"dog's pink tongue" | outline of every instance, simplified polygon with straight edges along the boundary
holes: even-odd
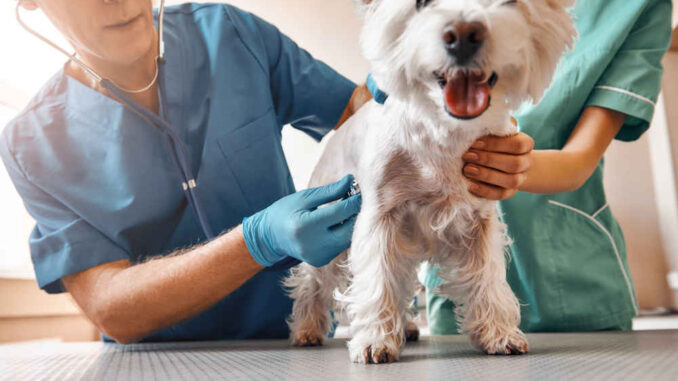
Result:
[[[445,100],[448,110],[453,116],[466,119],[479,117],[486,110],[489,104],[491,88],[482,74],[478,74],[458,72],[458,74],[447,78],[447,82],[444,89],[445,95]]]

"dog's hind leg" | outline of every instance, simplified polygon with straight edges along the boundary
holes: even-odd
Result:
[[[439,293],[452,299],[458,306],[455,312],[461,323],[462,330],[470,334],[471,341],[488,354],[522,354],[528,352],[528,342],[523,332],[519,329],[520,319],[520,309],[519,304],[506,279],[506,260],[504,252],[505,242],[504,225],[500,222],[493,211],[490,217],[478,220],[468,246],[470,250],[450,257],[453,267],[443,265],[441,276],[449,282],[441,287]],[[453,276],[449,276],[451,269],[455,270]]]
[[[415,342],[419,340],[420,332],[419,328],[416,324],[412,319],[408,318],[406,322],[405,331],[406,342]]]
[[[347,254],[343,253],[329,264],[320,269],[304,263],[292,269],[291,274],[285,281],[285,285],[289,290],[289,294],[294,300],[292,313],[288,321],[290,329],[290,338],[293,345],[298,346],[320,346],[330,330],[332,322],[330,311],[333,306],[333,292],[340,283],[345,273],[341,270],[340,263],[346,259]]]
[[[352,281],[347,291],[342,298],[347,304],[347,309],[351,322],[351,330],[353,337],[348,344],[351,360],[360,363],[388,363],[398,360],[400,351],[405,339],[406,316],[415,287],[417,260],[400,254],[397,250],[395,237],[396,223],[386,216],[379,217],[374,211],[365,210],[365,204],[356,224],[353,244],[349,258]]]
[[[405,328],[405,334],[406,342],[415,342],[419,340],[420,332],[418,325],[415,322],[416,312],[416,306],[414,302],[416,295],[421,293],[424,289],[424,287],[417,279],[415,289],[414,287],[415,292],[411,299],[411,304],[408,312],[407,317]]]

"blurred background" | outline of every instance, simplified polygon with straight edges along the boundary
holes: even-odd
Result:
[[[669,314],[678,310],[678,194],[676,186],[678,177],[678,28],[675,28],[671,51],[665,61],[664,88],[650,133],[635,143],[614,142],[607,154],[606,182],[610,204],[626,235],[630,265],[644,317],[636,320],[634,329],[678,328],[678,320]],[[7,175],[4,166],[0,166],[0,342],[51,339],[69,341],[98,340],[98,332],[80,313],[67,295],[49,296],[38,289],[34,281],[27,241],[33,222],[26,212]],[[355,82],[363,82],[369,67],[360,54],[358,40],[361,22],[355,14],[350,0],[234,0],[227,2],[252,12],[273,23],[303,47]],[[14,19],[15,2],[3,1],[0,5],[0,50],[4,54],[0,64],[0,129],[25,106],[31,97],[64,63],[64,58],[21,29]],[[323,146],[288,126],[283,133],[283,142],[294,180],[299,189],[304,188]],[[63,46],[67,46],[40,12],[30,12],[25,19],[37,29],[49,35]],[[678,21],[678,10],[674,4],[674,27]],[[168,6],[183,1],[169,0]]]

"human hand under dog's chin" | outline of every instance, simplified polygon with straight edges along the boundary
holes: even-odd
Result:
[[[532,154],[534,147],[534,140],[523,132],[508,137],[486,136],[476,141],[463,157],[465,164],[463,170],[471,193],[479,197],[491,200],[503,200],[513,197],[518,191],[527,178],[527,174],[532,164]]]

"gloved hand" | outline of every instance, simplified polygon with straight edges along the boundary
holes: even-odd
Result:
[[[337,183],[301,191],[283,198],[261,211],[243,220],[242,226],[246,245],[252,256],[257,262],[266,267],[271,266],[288,255],[318,268],[331,262],[336,256],[349,247],[356,217],[360,210],[362,199],[360,194],[319,209],[319,206],[341,199],[349,192],[354,177],[350,175],[345,177]]]

